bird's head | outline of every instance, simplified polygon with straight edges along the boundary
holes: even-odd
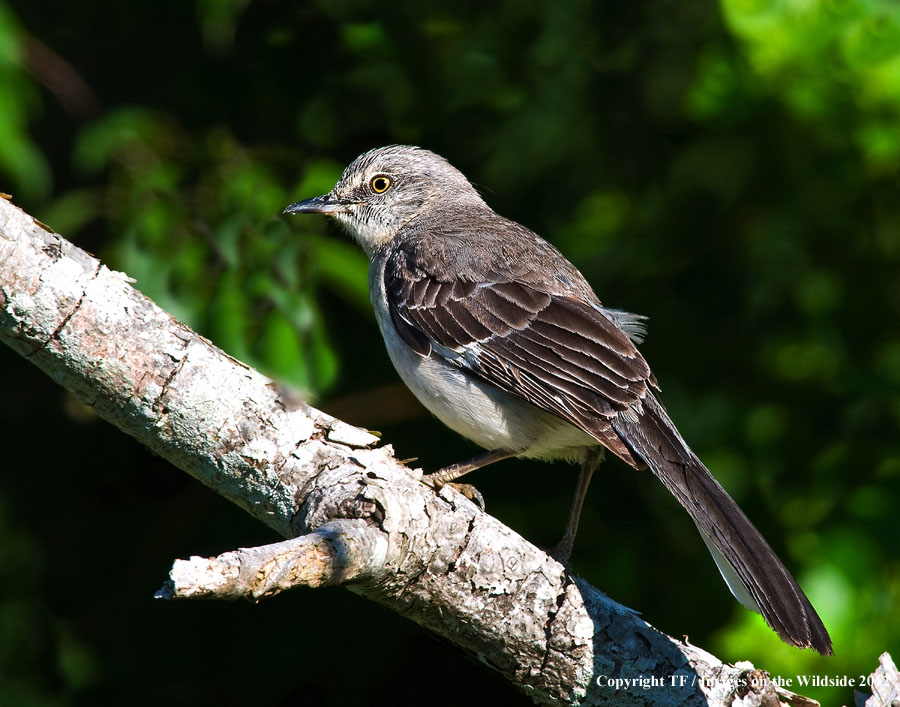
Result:
[[[392,240],[400,230],[421,216],[445,208],[485,208],[484,202],[462,173],[437,154],[414,146],[393,145],[372,150],[361,155],[348,166],[332,190],[324,195],[291,204],[284,210],[284,214],[303,213],[319,213],[333,217],[345,227],[370,257]]]

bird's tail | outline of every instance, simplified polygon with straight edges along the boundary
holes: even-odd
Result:
[[[831,640],[821,620],[802,590],[760,533],[683,440],[661,404],[651,393],[643,400],[643,411],[627,418],[621,415],[613,424],[615,430],[636,456],[642,459],[692,517],[733,595],[746,607],[762,614],[767,623],[785,642],[801,648],[811,647],[823,655],[833,654]]]

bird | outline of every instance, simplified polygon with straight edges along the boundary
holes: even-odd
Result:
[[[387,351],[402,380],[423,405],[443,423],[487,451],[422,477],[435,488],[493,462],[510,457],[579,463],[580,472],[565,533],[552,554],[565,565],[572,550],[583,502],[594,471],[606,450],[636,469],[649,469],[691,516],[733,596],[744,606],[759,613],[785,643],[829,655],[833,653],[830,635],[806,595],[764,538],[684,440],[659,399],[660,386],[637,347],[645,333],[645,317],[603,306],[583,274],[555,247],[529,229],[494,212],[471,182],[445,158],[418,146],[392,145],[367,151],[352,161],[329,193],[289,204],[283,214],[323,214],[337,221],[369,256],[369,294]]]

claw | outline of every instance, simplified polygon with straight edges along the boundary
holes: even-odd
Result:
[[[445,485],[447,485],[453,488],[478,506],[480,510],[485,511],[485,502],[481,493],[472,484],[458,483],[450,483]]]

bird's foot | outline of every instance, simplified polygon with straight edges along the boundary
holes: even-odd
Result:
[[[444,486],[449,486],[477,505],[483,512],[485,509],[485,503],[482,494],[478,491],[476,487],[470,484],[463,483],[445,482],[438,476],[440,472],[423,475],[422,481],[435,490],[439,490]]]
[[[483,511],[485,510],[485,502],[483,496],[474,485],[463,483],[450,483],[446,485],[450,486],[474,503]]]

